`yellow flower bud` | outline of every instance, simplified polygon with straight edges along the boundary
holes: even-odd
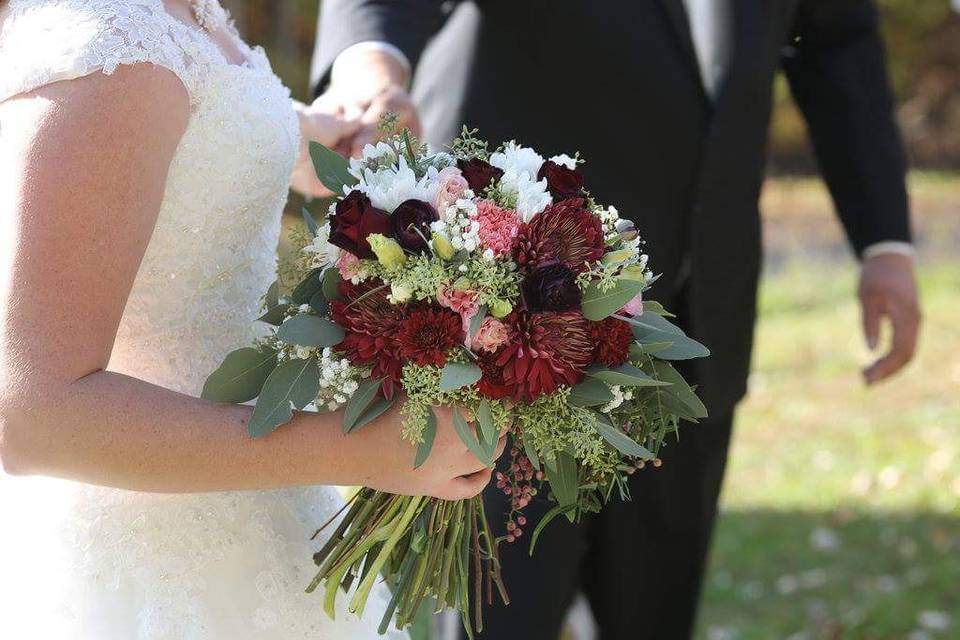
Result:
[[[435,231],[432,235],[432,247],[437,256],[446,261],[451,260],[455,254],[455,250],[449,239]]]
[[[602,258],[602,263],[605,265],[613,265],[621,263],[631,258],[636,256],[636,250],[632,249],[622,249],[620,250],[606,253]]]
[[[490,306],[490,312],[495,318],[502,319],[511,313],[513,309],[512,305],[509,301],[498,299],[492,302]]]
[[[406,260],[406,255],[399,243],[392,239],[388,238],[381,234],[371,234],[368,238],[369,243],[380,264],[387,268],[394,268],[403,265]]]

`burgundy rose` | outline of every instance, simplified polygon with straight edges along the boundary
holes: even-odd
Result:
[[[418,253],[425,253],[429,250],[428,240],[431,236],[430,223],[439,219],[437,212],[433,206],[426,202],[414,199],[409,199],[400,204],[390,217],[391,227],[391,234],[405,250]]]
[[[579,171],[567,167],[548,160],[541,167],[537,175],[538,180],[546,178],[549,190],[555,202],[581,196],[584,185],[583,178]]]
[[[503,170],[477,158],[467,160],[458,160],[457,165],[463,176],[467,181],[470,189],[480,195],[495,181],[499,180],[503,174]]]
[[[370,235],[375,233],[388,234],[390,229],[390,218],[384,211],[374,208],[366,195],[356,190],[351,192],[336,205],[335,214],[330,219],[331,228],[329,242],[334,245],[360,258],[370,259],[375,257],[367,240]]]
[[[528,312],[561,312],[579,309],[581,301],[581,294],[576,282],[576,277],[574,272],[558,260],[551,260],[540,265],[529,272],[521,285],[521,291],[522,299]]]

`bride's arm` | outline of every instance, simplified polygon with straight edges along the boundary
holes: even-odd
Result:
[[[350,436],[341,435],[338,414],[302,414],[267,438],[252,441],[244,434],[251,408],[216,405],[105,370],[125,302],[155,223],[170,162],[190,115],[185,89],[171,73],[148,65],[120,68],[113,77],[101,75],[50,85],[28,96],[0,103],[0,418],[0,455],[4,468],[15,474],[44,474],[134,490],[173,492],[264,488],[308,484],[362,484],[403,493],[459,497],[477,494],[490,476],[455,437],[452,428],[441,428],[431,459],[418,472],[411,471],[413,448],[400,440],[396,411]]]

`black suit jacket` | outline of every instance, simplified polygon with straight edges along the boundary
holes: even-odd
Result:
[[[334,58],[349,45],[366,40],[388,41],[401,49],[415,66],[425,111],[449,114],[452,122],[469,124],[494,143],[515,138],[548,154],[578,151],[588,160],[583,167],[587,185],[598,201],[616,205],[623,216],[635,221],[647,241],[652,267],[663,275],[651,295],[678,310],[688,331],[714,352],[691,372],[712,411],[728,409],[744,394],[751,352],[757,282],[761,261],[758,199],[763,178],[774,75],[782,66],[810,128],[816,153],[845,230],[856,252],[877,241],[910,239],[903,150],[894,120],[876,9],[871,0],[731,0],[734,6],[734,51],[728,73],[715,102],[706,97],[700,78],[682,0],[477,0],[473,20],[457,20],[421,62],[421,54],[447,18],[440,0],[324,0],[314,71],[315,87],[321,89]]]

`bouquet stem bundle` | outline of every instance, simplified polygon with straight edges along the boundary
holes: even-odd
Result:
[[[391,583],[393,597],[380,623],[380,633],[385,633],[392,618],[399,629],[411,625],[426,598],[435,598],[438,611],[446,607],[459,609],[468,633],[482,630],[482,604],[485,591],[488,604],[493,604],[494,590],[506,605],[509,599],[502,581],[496,541],[492,535],[481,498],[453,501],[416,496],[400,496],[365,488],[359,491],[345,508],[346,513],[314,560],[320,569],[306,591],[313,593],[321,584],[325,585],[324,607],[327,614],[333,618],[338,589],[348,591],[358,579],[359,583],[349,603],[349,611],[362,615],[372,587],[383,575]],[[471,600],[474,620],[470,625]]]

